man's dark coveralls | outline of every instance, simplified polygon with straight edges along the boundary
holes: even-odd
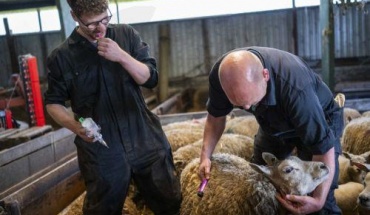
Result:
[[[291,153],[293,148],[297,146],[298,156],[304,160],[311,160],[313,155],[320,155],[325,154],[328,150],[334,146],[336,155],[336,166],[334,178],[325,204],[323,210],[316,214],[341,214],[340,210],[335,201],[334,196],[334,189],[337,188],[338,172],[338,156],[341,152],[340,138],[343,128],[343,111],[334,100],[332,93],[325,83],[311,70],[307,64],[298,57],[287,52],[271,48],[261,47],[245,47],[236,50],[246,50],[250,51],[260,59],[264,68],[268,69],[270,78],[267,84],[267,93],[257,106],[253,106],[248,111],[254,114],[260,126],[260,128],[255,138],[255,143],[254,154],[252,162],[264,164],[262,157],[262,152],[270,152],[276,155],[279,159],[283,159]],[[226,115],[233,109],[233,105],[229,101],[220,84],[218,73],[220,63],[227,53],[217,61],[212,70],[209,77],[209,99],[207,103],[207,109],[210,114],[216,117]]]
[[[122,214],[122,206],[132,176],[137,186],[152,210],[157,214],[174,214],[178,212],[181,200],[180,186],[178,178],[175,174],[171,150],[158,118],[147,107],[138,85],[124,68],[118,63],[109,61],[98,55],[96,47],[74,30],[70,37],[52,52],[48,58],[48,89],[45,94],[45,103],[65,105],[66,101],[70,100],[73,112],[79,117],[92,117],[95,122],[101,126],[101,133],[109,148],[105,147],[97,142],[93,143],[87,143],[77,136],[75,142],[77,149],[80,169],[86,184],[87,192],[83,210],[85,214]],[[149,57],[149,46],[142,42],[137,32],[128,25],[108,25],[106,36],[119,43],[120,47],[136,59],[149,67],[151,76],[148,81],[141,86],[151,88],[155,87],[158,81],[158,76],[155,59]]]

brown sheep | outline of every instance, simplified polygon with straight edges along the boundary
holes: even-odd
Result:
[[[202,215],[206,214],[219,215],[232,214],[255,215],[255,214],[262,215],[283,214],[284,211],[276,199],[276,189],[272,183],[279,187],[284,193],[300,195],[305,195],[311,192],[328,177],[329,169],[322,162],[302,161],[298,157],[292,156],[284,160],[280,161],[270,153],[263,153],[263,158],[269,166],[262,166],[251,163],[235,155],[220,153],[215,153],[211,158],[212,165],[211,170],[211,177],[208,184],[205,188],[203,197],[197,196],[197,190],[200,183],[200,179],[198,175],[199,162],[199,158],[195,159],[185,167],[181,175],[181,184],[183,197],[180,215]]]
[[[361,117],[359,118],[353,119],[344,129],[342,137],[342,148],[343,150],[353,154],[361,154],[370,151],[370,118],[366,117]]]

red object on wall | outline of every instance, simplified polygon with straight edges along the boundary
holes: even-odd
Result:
[[[37,63],[37,58],[29,54],[25,55],[19,56],[19,61],[20,67],[23,77],[25,87],[25,92],[27,99],[27,106],[28,112],[30,116],[30,126],[45,126],[45,118],[44,113],[42,96],[40,88],[40,84]]]
[[[6,109],[5,112],[5,118],[6,124],[6,128],[9,129],[13,128],[12,118],[12,114],[10,110]]]

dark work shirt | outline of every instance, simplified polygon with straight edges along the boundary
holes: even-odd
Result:
[[[342,131],[343,125],[342,110],[334,100],[332,92],[316,73],[299,57],[287,52],[271,48],[261,47],[247,47],[235,50],[246,50],[250,51],[260,59],[263,65],[269,72],[270,78],[267,84],[267,93],[257,106],[252,108],[248,111],[254,114],[260,126],[264,133],[274,136],[283,133],[291,133],[300,139],[300,141],[310,149],[312,154],[324,154],[331,148],[335,146],[337,152],[340,152],[340,146],[336,143]],[[234,107],[229,101],[220,84],[218,73],[219,65],[226,54],[216,62],[211,71],[209,77],[209,99],[207,103],[207,111],[213,116],[217,117],[227,115]]]
[[[69,38],[53,51],[47,59],[48,73],[48,89],[45,93],[45,104],[55,104],[66,105],[66,101],[70,101],[73,112],[80,117],[91,117],[100,126],[103,137],[109,146],[110,153],[125,151],[130,162],[140,165],[144,165],[155,157],[159,150],[169,149],[169,144],[162,130],[158,118],[147,107],[139,86],[125,69],[118,63],[110,61],[98,55],[96,46],[80,35],[74,30]],[[142,41],[137,31],[128,25],[108,25],[106,36],[118,43],[120,47],[134,58],[149,67],[150,77],[141,87],[154,88],[158,82],[158,76],[155,59],[149,56],[149,46]],[[77,146],[86,147],[81,138],[77,137],[76,142]]]

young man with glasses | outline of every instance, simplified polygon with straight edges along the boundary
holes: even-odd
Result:
[[[254,152],[252,162],[260,164],[265,164],[262,158],[262,152],[270,152],[280,159],[284,159],[296,149],[299,157],[304,160],[321,161],[331,168],[328,179],[316,188],[311,196],[297,196],[293,195],[277,196],[278,201],[293,214],[342,214],[334,199],[334,191],[337,187],[338,173],[338,157],[341,152],[340,138],[343,128],[343,109],[335,102],[332,92],[314,71],[300,58],[290,53],[277,49],[265,47],[247,47],[233,50],[222,56],[214,65],[209,76],[209,98],[207,104],[207,116],[200,160],[199,174],[202,179],[211,177],[210,173],[211,165],[211,155],[225,127],[226,116],[235,107],[243,109],[253,114],[256,118],[260,126],[254,140]]]
[[[156,214],[178,214],[181,200],[179,179],[174,168],[170,145],[162,129],[158,118],[146,106],[140,87],[154,88],[158,81],[158,76],[155,59],[149,56],[149,46],[143,42],[136,31],[127,24],[109,24],[112,15],[108,7],[108,0],[68,0],[73,18],[79,24],[69,37],[49,55],[47,62],[48,70],[48,89],[45,93],[45,102],[47,110],[54,120],[76,134],[75,142],[77,149],[79,166],[86,185],[86,195],[83,207],[84,214],[102,214],[121,215],[124,201],[132,178],[150,209]],[[86,131],[76,119],[70,115],[65,107],[68,100],[76,117],[91,118],[101,127],[101,135],[109,147],[106,147],[87,135]]]

